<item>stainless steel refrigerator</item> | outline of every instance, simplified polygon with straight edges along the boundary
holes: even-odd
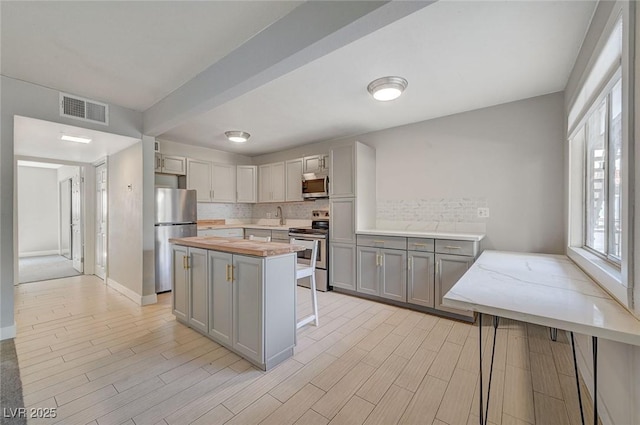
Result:
[[[172,262],[170,238],[197,236],[197,201],[195,190],[155,188],[155,275],[156,293],[171,291],[171,270]]]

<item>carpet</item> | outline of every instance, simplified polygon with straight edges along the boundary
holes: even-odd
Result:
[[[15,348],[14,339],[0,341],[0,404],[1,408],[0,415],[0,424],[13,425],[19,425],[26,424],[26,412],[20,412],[20,408],[24,408],[22,389],[17,356]]]
[[[19,283],[25,283],[76,276],[81,274],[73,268],[73,261],[59,255],[49,255],[47,256],[25,257],[19,259]]]

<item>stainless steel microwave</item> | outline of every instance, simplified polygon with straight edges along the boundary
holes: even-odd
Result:
[[[329,177],[325,174],[307,173],[302,175],[302,193],[303,199],[325,198],[329,198]]]

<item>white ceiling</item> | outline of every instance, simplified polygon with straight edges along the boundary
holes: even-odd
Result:
[[[158,138],[251,155],[257,155],[317,141],[345,137],[563,90],[595,8],[596,1],[443,1],[427,6],[407,16],[388,18],[391,23],[346,45],[335,42],[334,51],[267,82],[250,91],[241,93],[199,116],[191,115]],[[2,74],[89,98],[149,112],[149,108],[189,82],[250,39],[266,34],[261,31],[303,3],[283,1],[119,2],[1,2]],[[89,147],[73,145],[74,154],[53,141],[64,126],[39,124],[16,120],[16,154],[44,156],[91,162],[128,140],[98,142]],[[387,75],[404,76],[410,83],[403,97],[388,103],[374,102],[365,89],[370,80]],[[222,133],[235,128],[253,134],[249,142],[243,145],[229,143]],[[394,14],[393,10],[380,8],[380,14]],[[294,13],[286,17],[290,23],[299,16]]]
[[[20,116],[15,116],[14,121],[14,155],[19,156],[44,158],[55,160],[88,163],[92,163],[137,143],[138,139],[92,130]],[[91,142],[87,144],[59,140],[62,134],[91,138]]]

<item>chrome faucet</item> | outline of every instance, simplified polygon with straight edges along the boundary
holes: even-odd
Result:
[[[280,218],[279,224],[282,225],[286,224],[285,223],[285,219],[282,210],[281,206],[277,206],[276,213],[276,215],[275,216]]]

